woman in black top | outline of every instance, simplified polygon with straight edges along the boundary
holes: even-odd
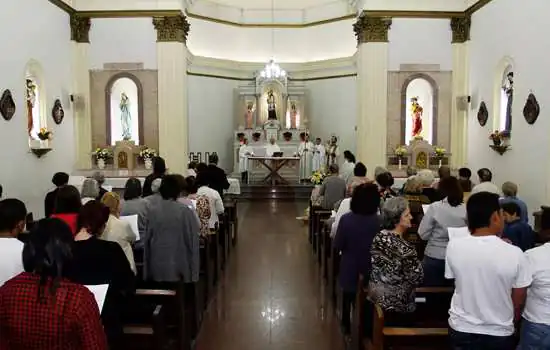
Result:
[[[154,157],[153,160],[153,173],[147,176],[144,182],[143,187],[142,196],[145,197],[149,196],[153,194],[151,186],[153,181],[158,178],[163,178],[166,172],[166,165],[165,160],[161,157]]]
[[[100,240],[98,236],[102,234],[109,216],[109,209],[99,202],[92,200],[82,207],[78,220],[78,229],[73,248],[73,258],[66,277],[75,282],[85,285],[92,285],[109,284],[109,288],[102,312],[102,320],[107,334],[111,349],[120,347],[119,343],[122,332],[121,316],[127,296],[135,291],[135,278],[128,261],[120,245],[114,242]]]

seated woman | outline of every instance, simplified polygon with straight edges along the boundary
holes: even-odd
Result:
[[[100,194],[100,188],[98,183],[95,179],[91,178],[86,178],[83,183],[82,185],[81,194],[81,201],[83,205],[87,203],[88,201],[95,200]]]
[[[455,177],[446,177],[441,180],[439,184],[439,189],[445,198],[430,205],[421,222],[418,229],[418,234],[423,240],[428,241],[425,251],[423,260],[424,276],[424,285],[429,286],[443,286],[452,285],[452,281],[445,279],[444,275],[445,271],[445,262],[446,250],[449,240],[448,227],[467,227],[466,210],[464,203],[462,189],[458,181]]]
[[[38,222],[31,231],[22,255],[25,271],[7,282],[0,289],[0,349],[29,349],[99,350],[107,349],[107,341],[100,318],[98,307],[93,294],[85,287],[63,278],[72,256],[71,247],[73,240],[72,234],[67,225],[58,219],[45,219]]]
[[[347,191],[346,196],[351,198],[352,194],[352,188],[353,188],[361,184],[371,182],[367,177],[367,169],[366,167],[363,163],[359,162],[357,164],[356,162],[353,172],[353,176],[348,179],[347,184]]]
[[[55,199],[55,203],[53,213],[50,217],[54,218],[58,218],[65,222],[70,228],[74,235],[77,231],[77,226],[78,214],[82,205],[80,193],[77,188],[71,185],[66,185],[59,188]]]
[[[347,197],[341,201],[339,205],[335,215],[330,219],[333,219],[331,226],[331,232],[330,236],[334,238],[336,234],[339,223],[342,217],[343,216],[351,211],[351,205],[352,197]],[[357,182],[353,182],[351,189],[351,196],[353,196],[355,189],[364,184]]]
[[[376,181],[379,186],[379,190],[381,199],[384,201],[390,198],[397,196],[397,194],[392,188],[394,184],[394,179],[391,173],[389,172],[384,172],[376,176]]]
[[[464,199],[466,202],[472,190],[473,186],[473,184],[471,180],[472,173],[470,169],[463,167],[465,168],[460,168],[458,172],[460,185],[464,193]]]
[[[122,323],[120,317],[125,305],[126,297],[134,292],[135,284],[135,277],[121,247],[116,243],[98,239],[106,226],[109,216],[109,209],[97,201],[93,200],[84,205],[80,213],[78,223],[79,231],[75,238],[73,249],[73,259],[66,273],[67,278],[77,283],[85,285],[94,285],[109,284],[109,288],[102,312],[102,318],[111,348],[119,348],[122,334]]]
[[[441,200],[443,198],[441,194],[437,189],[433,187],[435,180],[434,174],[430,169],[425,169],[418,172],[417,177],[421,183],[423,188],[422,193],[429,199],[431,203]]]
[[[417,257],[415,247],[404,239],[403,235],[410,226],[411,216],[407,200],[401,197],[395,197],[385,201],[382,208],[382,229],[375,237],[372,243],[371,258],[372,266],[368,290],[370,300],[381,306],[383,310],[404,313],[409,313],[415,310],[415,303],[414,290],[423,280],[423,268]]]
[[[351,151],[347,150],[343,152],[344,160],[339,173],[339,177],[343,179],[347,185],[349,180],[353,175],[356,161],[355,156]]]
[[[329,167],[328,176],[324,180],[319,191],[319,196],[322,196],[322,201],[321,205],[323,209],[329,210],[333,210],[335,204],[339,202],[345,198],[346,194],[346,182],[339,175],[339,170],[338,165],[332,163]]]
[[[99,237],[104,240],[118,243],[123,250],[127,258],[133,272],[136,273],[136,267],[132,247],[137,238],[129,223],[120,219],[120,212],[121,204],[119,195],[113,192],[108,192],[102,198],[101,203],[109,209],[110,214],[105,228],[103,232]]]
[[[143,240],[147,224],[147,201],[142,197],[142,186],[140,180],[132,177],[127,180],[123,196],[124,201],[121,204],[120,216],[127,216],[138,215],[138,229],[140,237],[140,240]]]
[[[209,221],[211,214],[210,205],[208,197],[204,195],[197,195],[198,188],[198,184],[194,176],[189,176],[185,179],[186,187],[186,191],[182,203],[189,205],[189,204],[193,207],[196,212],[199,219],[200,227],[200,235],[203,237],[207,237],[210,232],[209,225]]]
[[[334,248],[341,252],[341,259],[339,275],[339,281],[340,285],[343,290],[342,313],[342,325],[346,334],[349,334],[351,330],[350,318],[351,306],[355,300],[357,289],[357,283],[360,275],[364,275],[366,282],[370,273],[371,258],[369,253],[371,249],[372,240],[379,231],[379,222],[378,213],[380,202],[380,198],[376,184],[364,184],[355,188],[351,202],[351,211],[343,216],[339,222],[336,235],[334,239]]]

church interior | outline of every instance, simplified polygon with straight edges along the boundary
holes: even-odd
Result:
[[[410,345],[401,348],[399,328],[374,320],[374,335],[366,337],[364,301],[368,299],[361,290],[353,297],[351,336],[340,324],[345,316],[346,293],[338,290],[339,254],[327,225],[338,210],[315,203],[322,180],[310,181],[311,173],[346,167],[345,150],[368,169],[366,177],[378,181],[379,167],[392,177],[390,187],[402,188],[413,172],[429,171],[439,178],[443,167],[458,178],[461,167],[471,169],[472,182],[478,182],[478,169],[488,168],[497,187],[513,181],[518,196],[529,209],[527,220],[537,233],[550,196],[550,140],[550,119],[544,119],[545,106],[550,106],[550,95],[544,93],[550,70],[543,57],[550,44],[544,33],[550,2],[540,0],[216,0],[8,0],[0,13],[1,36],[6,49],[0,59],[0,158],[4,165],[0,171],[1,198],[19,198],[37,221],[47,216],[43,197],[53,188],[51,176],[60,171],[70,175],[69,183],[83,190],[85,179],[101,173],[107,189],[123,194],[129,177],[144,182],[154,166],[153,155],[163,157],[169,174],[188,174],[189,163],[207,163],[215,154],[231,185],[224,200],[226,213],[220,216],[216,255],[212,284],[208,278],[176,304],[182,311],[175,337],[166,335],[174,330],[155,313],[149,331],[128,327],[126,349],[297,349],[448,349],[452,330],[447,327],[448,303],[441,314],[427,312],[442,305],[420,308],[429,321],[409,328]],[[304,147],[324,147],[319,159],[303,157]],[[207,266],[211,252],[199,264]],[[428,298],[432,290],[421,290]]]

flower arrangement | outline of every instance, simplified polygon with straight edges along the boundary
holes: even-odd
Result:
[[[148,147],[144,147],[139,153],[139,157],[144,160],[151,159],[157,156],[157,152],[155,150]]]
[[[323,182],[326,176],[326,174],[320,171],[317,171],[313,173],[310,179],[313,184],[316,185],[321,185]]]
[[[241,143],[242,143],[245,137],[245,134],[242,132],[238,132],[236,136],[237,136],[237,140]]]
[[[394,150],[394,154],[399,158],[403,158],[407,153],[407,148],[405,146],[399,145],[401,146],[397,146]]]
[[[291,141],[292,137],[292,132],[288,131],[287,131],[283,133],[283,138],[284,136],[285,141]]]
[[[446,149],[442,147],[437,146],[435,147],[434,148],[434,153],[435,157],[440,159],[444,157],[446,155],[447,151]]]
[[[509,138],[509,134],[510,135],[508,131],[500,131],[496,130],[489,135],[489,139],[493,141],[493,144],[498,146],[498,145],[502,144],[503,141]]]
[[[251,135],[253,136],[253,141],[255,141],[255,142],[259,141],[260,137],[261,137],[261,133],[259,132],[255,132]]]
[[[37,134],[38,138],[43,141],[50,140],[52,139],[53,133],[45,128],[40,128],[39,132]]]
[[[98,147],[94,152],[94,154],[97,160],[106,160],[111,158],[112,156],[112,154],[110,150],[106,148],[102,148]]]

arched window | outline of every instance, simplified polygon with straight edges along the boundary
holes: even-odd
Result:
[[[37,140],[40,129],[47,127],[46,99],[46,95],[44,87],[43,72],[39,63],[35,61],[30,61],[27,65],[25,71],[25,97],[26,101],[25,106],[27,118],[27,132],[31,140]]]
[[[432,84],[427,80],[421,77],[417,77],[410,81],[406,86],[404,97],[405,133],[404,137],[405,144],[409,144],[412,139],[421,138],[427,141],[428,143],[433,144],[434,140],[434,89]]]
[[[512,112],[514,89],[514,74],[511,66],[508,66],[504,72],[501,83],[500,94],[499,117],[499,121],[498,130],[511,132],[512,126]]]
[[[110,144],[113,145],[118,141],[126,140],[133,141],[138,145],[144,141],[140,139],[140,106],[141,102],[140,95],[140,90],[135,80],[125,76],[115,79],[110,86],[108,97],[110,104],[110,117],[108,121],[110,134]]]

